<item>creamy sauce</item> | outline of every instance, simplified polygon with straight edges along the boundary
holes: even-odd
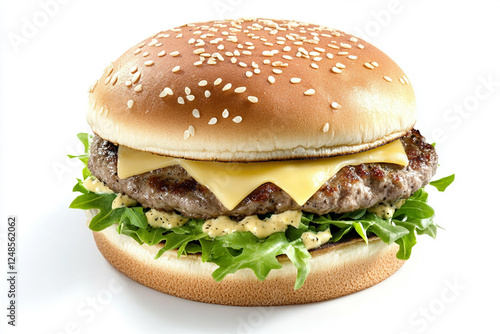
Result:
[[[222,216],[214,219],[207,220],[203,226],[203,231],[207,233],[212,238],[225,235],[237,231],[241,232],[248,231],[252,233],[259,238],[264,238],[276,232],[284,232],[289,225],[296,227],[298,227],[301,219],[302,214],[301,211],[287,211],[280,214],[275,214],[270,217],[263,220],[259,219],[257,215],[245,217],[242,221],[237,222],[226,216]]]
[[[153,209],[145,213],[149,225],[153,227],[161,227],[167,229],[178,227],[183,225],[189,221],[189,218],[180,215],[173,212],[171,213],[164,212]]]
[[[326,243],[330,240],[332,236],[329,229],[325,230],[316,234],[312,232],[304,232],[301,236],[302,241],[306,247],[308,249],[312,249],[317,248]]]
[[[100,180],[93,178],[88,178],[83,181],[83,186],[89,191],[96,193],[114,193],[113,191],[102,182]]]
[[[113,200],[112,205],[112,209],[127,207],[136,206],[138,202],[135,200],[129,197],[128,195],[120,193],[120,194],[116,195],[118,196]]]
[[[398,209],[403,205],[405,201],[404,199],[400,199],[395,202],[391,203],[381,203],[367,210],[368,212],[373,213],[378,216],[382,218],[387,219],[392,218],[394,214],[396,209]]]

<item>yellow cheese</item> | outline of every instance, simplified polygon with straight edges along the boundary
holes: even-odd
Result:
[[[118,176],[122,179],[156,169],[178,164],[184,168],[196,181],[205,186],[214,194],[227,209],[232,210],[248,195],[259,186],[265,183],[270,182],[278,186],[290,195],[299,205],[303,205],[325,182],[333,176],[343,167],[349,165],[358,165],[362,163],[391,163],[406,166],[409,162],[400,139],[390,143],[374,149],[359,153],[336,157],[305,160],[298,160],[252,163],[228,163],[186,160],[161,156],[120,146],[118,150]]]

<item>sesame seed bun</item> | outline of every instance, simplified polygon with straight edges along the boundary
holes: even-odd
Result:
[[[378,146],[400,137],[412,128],[416,120],[414,92],[404,72],[385,54],[370,44],[351,35],[322,26],[285,20],[242,19],[189,24],[161,32],[132,47],[107,68],[102,76],[90,89],[88,121],[95,133],[106,140],[140,150],[176,157],[201,160],[238,161],[260,161],[332,156],[357,152]]]
[[[292,263],[285,257],[279,257],[282,268],[278,270],[272,270],[265,281],[259,281],[249,269],[244,269],[226,277],[220,282],[216,282],[211,275],[217,266],[211,263],[202,263],[200,255],[188,255],[177,258],[177,251],[168,251],[156,260],[154,258],[161,246],[140,245],[131,238],[117,233],[115,225],[100,232],[93,232],[96,244],[103,255],[114,267],[130,278],[150,288],[178,297],[203,302],[227,305],[250,306],[260,306],[300,304],[327,300],[350,294],[367,288],[376,284],[390,276],[401,267],[404,261],[397,259],[395,255],[399,249],[397,244],[386,245],[377,237],[370,238],[368,246],[361,238],[311,251],[312,258],[310,262],[311,270],[303,286],[298,290],[294,290],[296,271]]]

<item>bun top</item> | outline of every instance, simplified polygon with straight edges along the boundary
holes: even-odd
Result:
[[[102,76],[90,89],[88,121],[93,131],[106,140],[133,148],[163,155],[197,160],[238,161],[264,161],[332,156],[357,152],[381,145],[400,137],[411,129],[415,122],[415,99],[413,89],[403,71],[387,55],[368,43],[348,34],[318,25],[284,20],[254,19],[238,19],[189,24],[161,32],[134,46],[106,68]]]

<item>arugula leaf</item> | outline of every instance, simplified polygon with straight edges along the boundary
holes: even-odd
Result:
[[[403,215],[420,219],[430,218],[434,216],[434,210],[426,203],[420,200],[410,198],[405,201],[405,203],[394,213],[394,217],[397,217]]]
[[[149,226],[145,215],[143,209],[143,207],[131,207],[129,208],[125,208],[125,210],[122,216],[122,219],[127,218],[128,218],[131,224],[137,227],[142,228],[146,228]]]
[[[450,175],[434,181],[431,181],[429,184],[435,187],[441,192],[445,191],[448,186],[455,180],[455,174],[451,174],[453,175]]]
[[[278,269],[282,267],[276,258],[283,246],[283,242],[286,238],[283,232],[275,233],[262,241],[250,232],[240,232],[236,233],[231,233],[216,239],[212,248],[212,252],[215,256],[210,260],[220,266],[211,274],[216,281],[220,281],[227,275],[235,272],[240,269],[247,268],[251,269],[259,280],[263,281],[272,269]],[[234,256],[229,252],[228,248],[236,249],[242,252],[238,255]]]
[[[89,224],[89,228],[94,231],[100,231],[120,221],[122,216],[124,213],[126,208],[111,209],[112,203],[117,195],[115,194],[98,194],[91,192],[76,197],[70,205],[70,208],[89,210],[92,209],[98,209],[99,213],[93,217]]]
[[[406,260],[410,257],[413,246],[417,244],[415,233],[415,225],[402,221],[398,221],[396,225],[406,228],[409,232],[401,238],[394,241],[400,246],[396,256],[398,259],[402,259]]]
[[[297,275],[295,284],[293,289],[297,290],[304,284],[305,280],[308,275],[310,271],[310,261],[311,256],[309,252],[301,240],[302,239],[297,239],[284,245],[281,250],[280,253],[286,254],[289,259],[297,269]]]

